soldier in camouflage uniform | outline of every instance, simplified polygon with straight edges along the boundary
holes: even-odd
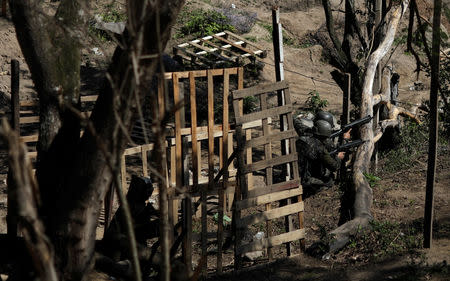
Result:
[[[299,156],[299,170],[304,191],[304,196],[307,197],[333,185],[334,183],[334,177],[333,173],[339,169],[340,161],[344,158],[345,152],[340,152],[336,157],[332,157],[329,152],[334,148],[334,144],[329,138],[332,132],[332,124],[327,120],[320,119],[314,121],[314,126],[312,129],[312,134],[307,134],[300,136],[296,143],[297,149]]]

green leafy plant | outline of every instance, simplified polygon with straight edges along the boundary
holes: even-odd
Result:
[[[378,182],[382,179],[372,174],[368,173],[363,173],[363,174],[368,181],[370,186],[370,187],[374,187],[378,185]]]
[[[307,107],[311,109],[311,111],[316,112],[325,108],[328,106],[328,100],[324,99],[321,98],[319,93],[315,90],[312,91],[308,93],[309,97],[307,99],[305,103]]]
[[[182,23],[182,27],[178,33],[177,37],[183,37],[187,35],[203,36],[212,34],[217,33],[224,30],[235,31],[235,27],[231,25],[229,19],[222,14],[214,10],[209,10],[197,9],[189,12],[189,13],[185,11],[181,14],[180,19]]]
[[[256,97],[252,96],[248,96],[243,99],[243,110],[245,114],[253,112],[256,110],[257,104],[258,99]]]

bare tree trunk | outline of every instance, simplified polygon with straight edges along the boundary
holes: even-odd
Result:
[[[354,211],[355,217],[351,220],[334,230],[330,233],[334,238],[330,245],[330,251],[333,252],[343,247],[349,240],[350,235],[354,234],[360,227],[367,227],[372,218],[371,212],[372,200],[372,190],[364,175],[369,171],[370,161],[374,147],[374,136],[373,125],[372,121],[360,127],[361,139],[365,141],[358,149],[355,158],[356,159],[353,168],[353,180],[355,188],[355,194]],[[380,61],[389,50],[393,42],[397,27],[400,19],[404,13],[408,4],[408,0],[404,0],[401,5],[390,14],[387,23],[387,28],[386,35],[376,51],[373,52],[368,61],[364,79],[361,108],[361,118],[368,115],[373,116],[374,99],[373,94],[373,84],[376,68]]]
[[[13,183],[10,190],[11,196],[8,202],[14,210],[19,220],[20,225],[26,244],[29,253],[32,258],[34,268],[38,276],[41,280],[58,281],[54,263],[53,247],[44,232],[44,227],[38,215],[39,196],[35,179],[32,173],[31,164],[27,155],[27,150],[24,144],[20,142],[18,133],[10,128],[8,123],[4,117],[0,129],[0,134],[7,144],[9,153],[9,165],[11,172],[9,181]]]
[[[151,85],[151,80],[159,62],[158,56],[170,37],[170,30],[184,1],[169,0],[149,1],[129,0],[129,20],[122,44],[123,49],[118,48],[115,53],[104,85],[88,123],[88,128],[80,139],[80,115],[77,109],[79,101],[80,42],[87,28],[85,17],[87,4],[86,0],[62,0],[54,18],[44,15],[39,6],[40,1],[10,0],[13,16],[19,40],[39,95],[41,109],[37,175],[42,198],[42,206],[40,210],[46,230],[55,249],[56,266],[60,280],[84,280],[93,263],[94,246],[97,221],[102,200],[111,183],[117,162],[123,152],[137,109]],[[152,59],[141,59],[145,55],[157,55]],[[156,25],[160,25],[160,30],[156,30]]]

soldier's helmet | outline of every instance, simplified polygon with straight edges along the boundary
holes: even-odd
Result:
[[[330,112],[322,111],[320,111],[316,113],[314,120],[315,121],[323,120],[328,122],[331,126],[332,127],[334,127],[335,126],[334,117]]]
[[[318,120],[314,122],[313,134],[317,136],[327,137],[331,137],[330,136],[332,132],[332,127],[330,123],[324,120]]]

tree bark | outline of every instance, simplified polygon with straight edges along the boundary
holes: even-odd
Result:
[[[7,144],[9,153],[9,165],[11,172],[9,181],[13,183],[10,191],[11,195],[9,199],[15,214],[17,215],[20,227],[22,231],[29,255],[31,256],[33,265],[39,279],[43,280],[54,281],[58,280],[54,262],[53,248],[48,238],[45,233],[43,224],[38,215],[39,196],[35,179],[32,173],[31,164],[27,155],[27,149],[24,144],[20,142],[18,133],[10,128],[4,117],[0,130],[0,134]]]
[[[141,55],[160,54],[170,36],[170,30],[184,1],[169,0],[149,1],[129,0],[129,20],[122,44],[123,49],[117,48],[107,73],[107,77],[82,138],[80,138],[80,115],[77,109],[79,104],[80,43],[87,30],[85,15],[89,14],[85,10],[88,0],[62,0],[54,18],[46,16],[40,7],[40,1],[10,0],[11,6],[19,41],[30,69],[40,99],[40,136],[38,144],[38,157],[37,176],[42,198],[42,206],[40,210],[47,233],[55,249],[56,266],[60,280],[83,280],[93,264],[93,259],[96,227],[102,200],[110,185],[126,143],[128,133],[135,118],[134,113],[149,90],[159,59],[141,59]],[[156,25],[160,25],[160,30],[156,30]]]
[[[372,218],[371,212],[372,198],[372,190],[363,173],[369,173],[370,161],[374,147],[374,140],[373,123],[372,121],[360,127],[360,133],[361,139],[365,141],[357,150],[353,167],[353,181],[355,188],[355,201],[353,207],[355,217],[330,233],[334,238],[330,245],[330,252],[336,251],[346,245],[351,235],[355,233],[360,227],[367,227]],[[387,29],[385,37],[377,49],[371,55],[368,61],[364,78],[361,107],[360,110],[362,118],[368,115],[373,116],[373,108],[374,104],[373,91],[373,84],[376,68],[380,61],[389,50],[393,42],[397,27],[400,19],[404,13],[408,4],[408,0],[403,0],[402,4],[390,14],[387,23]]]

